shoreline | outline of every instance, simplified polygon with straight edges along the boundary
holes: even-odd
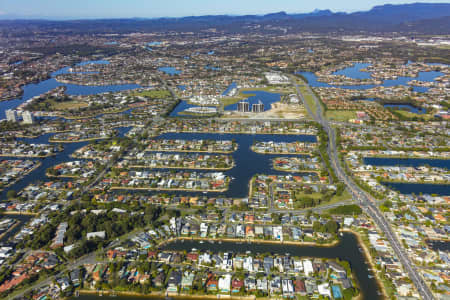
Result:
[[[115,137],[96,137],[98,138],[93,138],[81,139],[76,141],[72,141],[64,140],[54,139],[50,138],[49,141],[51,143],[78,143],[91,141],[107,139],[113,138]]]
[[[425,157],[417,156],[411,156],[393,155],[367,155],[362,158],[374,158],[393,159],[415,159],[434,160],[450,160],[450,157],[442,156]]]
[[[320,171],[316,171],[316,169],[308,170],[295,170],[295,171],[288,169],[283,169],[273,166],[273,169],[277,171],[283,172],[294,173],[313,173],[320,174]]]
[[[237,151],[237,149],[230,151],[217,151],[195,150],[163,150],[155,149],[157,150],[149,149],[145,149],[146,152],[173,152],[192,153],[214,153],[225,154],[229,154],[233,153]]]
[[[180,166],[175,167],[171,166],[172,167],[164,166],[149,166],[135,165],[131,165],[126,167],[127,168],[149,169],[167,169],[194,170],[209,170],[214,171],[212,170],[221,171],[225,171],[230,170],[235,167],[233,164],[232,166],[225,168],[215,168],[195,167],[188,167]]]
[[[235,132],[225,131],[221,132],[213,131],[181,131],[177,132],[173,131],[166,131],[156,136],[159,136],[168,133],[180,133],[201,134],[234,134],[255,135],[287,135],[312,136],[317,137],[317,134],[296,133],[289,133],[269,132],[257,132],[245,131]],[[248,120],[250,119],[245,119]]]
[[[136,187],[112,187],[109,189],[114,190],[138,190],[157,191],[173,191],[192,192],[213,192],[211,193],[218,192],[225,192],[228,190],[228,186],[226,189],[214,190],[201,190],[181,189],[176,189],[158,188],[154,188],[146,187],[142,188]]]
[[[310,153],[306,152],[296,152],[292,153],[286,152],[262,152],[254,150],[252,146],[251,149],[254,153],[266,155],[303,155],[310,156]]]
[[[171,238],[162,242],[158,244],[157,248],[164,246],[169,243],[176,242],[181,240],[188,241],[192,240],[193,241],[211,241],[220,242],[243,243],[268,244],[284,245],[305,246],[311,246],[329,248],[333,247],[341,241],[338,239],[332,242],[322,244],[315,242],[305,242],[287,241],[271,240],[253,239],[231,238],[212,238],[190,237],[174,237],[176,238]]]
[[[21,221],[19,220],[15,220],[15,223],[10,227],[2,234],[0,236],[0,240],[1,240],[10,232],[15,228],[21,224]]]
[[[217,299],[222,298],[226,299],[247,300],[254,300],[258,298],[255,296],[239,296],[215,294],[189,294],[181,293],[157,292],[150,292],[146,294],[135,292],[125,291],[115,292],[117,291],[91,290],[83,289],[79,291],[80,295],[103,295],[111,296],[115,295],[128,297],[127,296],[143,297],[143,299],[148,298],[173,298],[206,299]],[[260,299],[267,298],[264,297]]]
[[[430,182],[426,181],[422,182],[414,181],[409,181],[391,180],[383,180],[379,183],[381,184],[386,183],[394,183],[405,184],[409,184],[426,185],[424,184],[439,185],[446,186],[450,185],[450,183],[447,181],[436,181]]]
[[[384,299],[389,299],[384,285],[381,279],[379,278],[378,273],[376,270],[376,267],[372,257],[370,254],[369,250],[363,240],[359,232],[355,231],[351,229],[342,229],[339,231],[344,232],[348,232],[354,235],[357,239],[358,243],[363,250],[364,251],[362,251],[366,260],[369,264],[372,270],[373,275],[374,273],[374,278],[383,295]]]
[[[0,191],[4,191],[3,190],[8,188],[17,183],[23,179],[27,176],[32,172],[39,168],[41,165],[42,167],[42,163],[41,161],[37,161],[36,165],[32,168],[26,171],[19,177],[18,177],[14,180],[8,184],[0,188]]]
[[[21,215],[30,216],[34,216],[38,215],[38,213],[28,212],[12,211],[4,211],[0,213],[0,215]]]
[[[4,157],[21,158],[45,158],[54,156],[58,155],[55,153],[54,154],[44,155],[45,156],[39,155],[26,155],[14,154],[16,155],[10,154],[0,154],[0,157]]]

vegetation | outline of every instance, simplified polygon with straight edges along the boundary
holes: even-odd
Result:
[[[72,257],[78,257],[102,247],[103,243],[132,231],[137,228],[141,228],[154,223],[158,219],[162,212],[161,207],[147,206],[143,209],[144,214],[122,214],[110,211],[107,213],[94,214],[88,209],[86,213],[79,212],[74,214],[70,214],[73,209],[66,209],[63,213],[59,212],[53,214],[49,216],[50,222],[42,227],[37,235],[31,236],[22,246],[26,246],[35,249],[39,249],[49,247],[51,243],[58,225],[62,222],[67,222],[69,226],[65,236],[65,243],[70,244],[78,243],[78,247],[68,254]],[[106,235],[106,240],[100,240],[98,239],[90,240],[85,239],[88,232],[96,232],[98,231],[105,231]]]
[[[146,91],[135,92],[131,94],[131,96],[138,97],[143,97],[153,99],[163,99],[171,97],[171,95],[170,91],[166,90],[144,90]]]
[[[327,110],[325,115],[327,119],[335,121],[346,122],[352,119],[356,119],[356,113],[355,111],[347,110]]]
[[[350,205],[343,205],[329,210],[330,215],[331,214],[346,215],[358,215],[362,213],[362,209],[357,205],[354,204]]]

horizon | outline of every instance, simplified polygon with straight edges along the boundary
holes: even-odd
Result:
[[[98,0],[94,3],[83,0],[76,2],[64,3],[54,0],[42,0],[38,4],[31,0],[6,0],[0,11],[0,20],[37,20],[60,21],[106,19],[148,19],[171,18],[224,15],[232,16],[253,15],[263,15],[280,12],[291,14],[311,13],[317,10],[329,10],[335,13],[341,12],[346,13],[351,13],[359,11],[367,11],[376,6],[385,5],[395,5],[419,3],[430,4],[443,4],[450,3],[446,0],[420,1],[409,1],[395,0],[391,1],[375,0],[355,3],[351,0],[342,1],[338,4],[331,0],[320,0],[310,4],[299,4],[294,0],[279,0],[275,6],[271,1],[248,0],[244,5],[233,5],[240,0],[231,0],[226,3],[210,3],[213,1],[199,0],[194,0],[188,5],[174,5],[180,2],[187,4],[179,0],[169,0],[163,3],[151,3],[141,0],[131,0],[127,3],[117,0]],[[239,7],[239,9],[230,9],[230,7]],[[52,10],[48,11],[51,6]]]

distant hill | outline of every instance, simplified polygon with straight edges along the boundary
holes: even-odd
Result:
[[[335,13],[329,10],[317,10],[310,13],[300,14],[288,14],[284,12],[280,12],[263,15],[249,15],[237,16],[223,15],[195,16],[179,18],[170,18],[148,19],[143,18],[123,19],[77,20],[66,21],[26,20],[0,21],[0,28],[4,33],[8,27],[16,32],[22,30],[21,34],[26,34],[28,29],[46,29],[56,33],[104,33],[115,32],[119,33],[138,32],[171,31],[199,31],[214,28],[227,32],[273,31],[277,28],[284,27],[284,32],[342,32],[346,33],[367,32],[410,32],[428,34],[450,34],[449,18],[450,14],[450,3],[415,3],[413,4],[391,5],[374,6],[371,10],[348,14],[339,12]],[[263,26],[252,26],[258,24]]]

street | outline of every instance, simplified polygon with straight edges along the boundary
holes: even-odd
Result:
[[[352,178],[347,175],[343,170],[339,160],[336,144],[336,134],[335,129],[331,127],[328,121],[324,118],[321,104],[319,100],[312,91],[309,85],[306,85],[315,102],[317,109],[317,115],[313,114],[294,79],[292,82],[296,88],[297,93],[302,100],[309,114],[313,116],[314,120],[321,124],[328,135],[329,139],[328,148],[328,154],[333,168],[337,176],[347,187],[352,195],[358,202],[362,208],[374,221],[378,227],[386,236],[398,258],[423,299],[428,300],[434,299],[432,292],[418,273],[392,229],[390,225],[378,208],[376,200],[355,184]]]

